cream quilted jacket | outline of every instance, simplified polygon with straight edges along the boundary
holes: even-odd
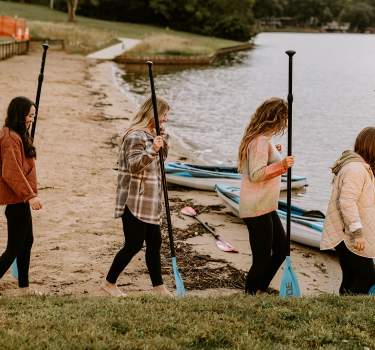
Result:
[[[375,185],[374,176],[369,165],[358,155],[352,152],[357,158],[345,162],[337,171],[334,178],[332,192],[327,211],[321,243],[321,250],[331,249],[337,246],[340,242],[344,241],[349,250],[358,255],[371,258],[375,258]],[[352,245],[353,232],[359,229],[362,231],[362,236],[365,240],[365,249],[360,252],[354,249]],[[346,151],[347,155],[351,151]]]

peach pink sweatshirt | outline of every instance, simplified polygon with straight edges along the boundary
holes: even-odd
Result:
[[[268,136],[260,135],[250,142],[248,149],[247,163],[242,178],[240,197],[240,205],[239,212],[241,218],[254,217],[264,215],[277,209],[280,192],[281,179],[281,175],[287,171],[282,163],[280,154],[272,142],[272,137]]]

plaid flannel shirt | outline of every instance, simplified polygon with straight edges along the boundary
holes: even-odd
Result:
[[[133,215],[143,222],[154,224],[160,224],[161,216],[161,208],[162,188],[160,166],[158,153],[153,150],[153,144],[154,136],[149,132],[144,129],[139,129],[135,130],[129,130],[125,133],[119,154],[118,163],[118,182],[116,196],[115,218],[122,217],[127,206]],[[168,153],[168,145],[166,141],[166,145],[162,150],[165,161]],[[168,140],[168,135],[164,134],[165,140]]]

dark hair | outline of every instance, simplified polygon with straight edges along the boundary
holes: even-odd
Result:
[[[355,142],[354,151],[360,155],[370,166],[374,174],[375,174],[375,127],[366,127],[359,133],[357,137]]]
[[[26,117],[30,112],[31,107],[36,105],[32,101],[25,97],[20,96],[12,99],[8,107],[7,113],[7,117],[5,121],[5,126],[19,134],[22,140],[23,145],[26,157],[31,158],[36,156],[36,150],[32,143],[32,139],[26,127]]]

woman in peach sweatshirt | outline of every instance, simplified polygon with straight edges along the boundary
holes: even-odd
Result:
[[[35,114],[35,107],[33,102],[24,97],[16,97],[9,103],[5,125],[0,131],[0,162],[1,166],[0,183],[0,205],[6,205],[5,214],[7,219],[8,235],[7,245],[6,249],[0,258],[0,278],[2,278],[11,265],[14,260],[17,259],[19,286],[24,293],[29,293],[29,269],[31,248],[33,243],[32,219],[30,209],[30,205],[33,210],[38,210],[42,208],[42,204],[40,200],[37,196],[37,183],[35,163],[36,152],[29,134],[29,130],[34,120]]]
[[[245,131],[239,148],[238,161],[239,172],[243,173],[241,186],[240,201],[240,216],[244,221],[248,229],[253,260],[252,265],[246,279],[245,292],[251,294],[259,292],[266,292],[269,284],[285,258],[287,245],[285,232],[277,213],[281,181],[281,175],[286,172],[288,168],[294,165],[294,156],[289,156],[281,160],[281,145],[273,145],[272,136],[283,133],[287,126],[287,116],[288,108],[285,100],[278,98],[270,98],[260,105],[251,118],[250,122]]]

